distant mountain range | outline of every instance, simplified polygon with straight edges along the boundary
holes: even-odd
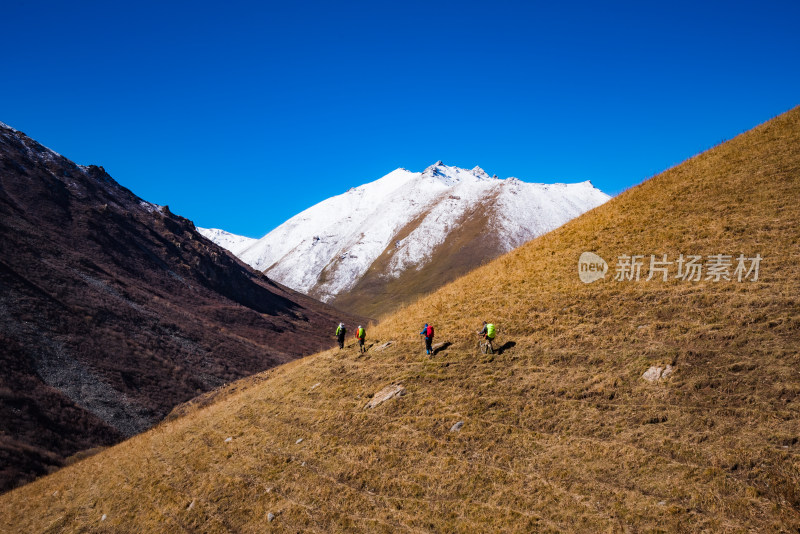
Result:
[[[572,184],[541,184],[524,182],[516,178],[500,179],[476,167],[471,170],[445,165],[440,161],[421,172],[398,169],[373,182],[365,184],[319,203],[293,217],[260,239],[252,240],[215,229],[199,229],[205,236],[231,251],[248,264],[287,286],[344,309],[375,317],[392,310],[397,306],[444,284],[485,262],[561,225],[573,218],[607,201],[610,197],[588,182]]]
[[[0,388],[0,492],[64,464],[68,456],[93,447],[113,444],[158,422],[178,404],[228,382],[330,346],[336,322],[358,320],[272,282],[197,233],[191,221],[171,213],[168,208],[148,203],[114,181],[101,167],[77,165],[0,122]]]

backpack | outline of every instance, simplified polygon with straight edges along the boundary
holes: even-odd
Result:
[[[434,329],[432,325],[429,325],[426,330],[425,336],[429,338],[433,338],[434,334]]]
[[[487,324],[486,327],[486,335],[489,339],[493,339],[495,336],[495,325],[493,324]]]
[[[356,336],[359,339],[364,339],[366,335],[365,329],[363,328],[359,328]]]

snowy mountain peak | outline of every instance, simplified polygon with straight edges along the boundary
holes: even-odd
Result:
[[[474,182],[484,180],[491,180],[487,173],[477,166],[472,170],[452,166],[448,166],[439,161],[437,163],[428,167],[421,173],[421,177],[434,181],[449,187],[466,182]]]
[[[489,179],[490,178],[488,174],[479,166],[475,166],[472,170],[471,172],[477,176],[481,177],[485,179]],[[495,177],[496,179],[496,174]]]
[[[378,288],[408,273],[419,272],[427,265],[441,263],[458,265],[455,270],[439,268],[438,272],[452,272],[451,277],[513,248],[564,223],[611,198],[599,190],[585,184],[533,184],[514,178],[503,180],[489,175],[479,167],[465,169],[437,162],[418,173],[399,168],[380,178],[318,203],[293,217],[259,240],[232,251],[242,260],[281,283],[325,301],[338,301],[340,296],[354,295],[357,284]],[[207,236],[222,245],[236,241],[229,235]],[[493,237],[491,245],[481,244],[481,236],[491,230]],[[447,245],[448,240],[458,241],[457,249]],[[449,254],[456,254],[456,259],[441,259]],[[364,314],[373,312],[362,308]]]
[[[443,164],[441,160],[440,160],[433,164],[429,166],[422,171],[422,174],[432,175],[436,175],[445,174],[448,167]]]

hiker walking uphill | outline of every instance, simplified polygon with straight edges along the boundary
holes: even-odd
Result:
[[[426,323],[422,330],[419,334],[425,336],[425,347],[427,355],[431,355],[433,351],[432,346],[432,342],[434,335],[434,330],[433,326]]]
[[[484,352],[491,354],[493,354],[493,345],[492,343],[496,335],[496,328],[494,324],[483,321],[483,328],[478,334],[483,335],[486,340],[486,344],[484,346]]]
[[[335,335],[337,339],[340,349],[344,349],[344,344],[346,333],[346,329],[344,323],[339,323],[339,324],[335,332]]]
[[[358,340],[360,351],[362,353],[366,352],[365,344],[366,333],[365,329],[360,325],[359,325],[356,332],[355,336]]]

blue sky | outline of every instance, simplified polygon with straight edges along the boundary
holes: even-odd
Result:
[[[102,165],[116,180],[144,199],[163,205],[201,225],[258,238],[302,209],[401,167],[419,171],[436,161],[469,168],[479,165],[491,174],[540,182],[589,180],[612,195],[800,104],[800,2],[396,2],[113,2],[99,1],[45,2],[5,1],[1,20],[5,49],[0,80],[0,119],[78,163]]]

